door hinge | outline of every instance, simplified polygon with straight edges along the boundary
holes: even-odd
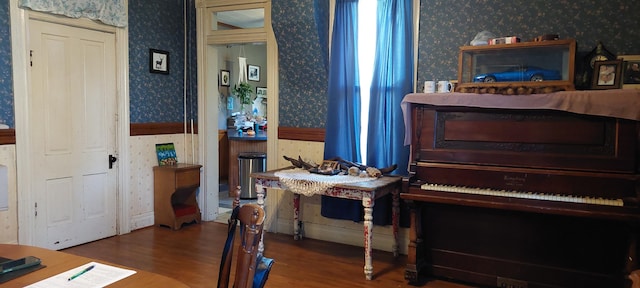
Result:
[[[33,59],[32,61],[33,55],[33,50],[30,50],[29,56],[30,58],[30,65],[32,68],[33,64]]]
[[[35,202],[34,209],[34,216],[38,217],[37,216],[37,202]]]

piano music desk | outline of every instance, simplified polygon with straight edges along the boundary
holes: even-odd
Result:
[[[402,178],[393,176],[385,176],[375,180],[351,183],[338,184],[324,191],[321,195],[354,200],[361,200],[365,211],[364,220],[364,256],[365,260],[364,273],[367,280],[371,280],[373,275],[372,256],[372,237],[373,219],[372,212],[375,200],[387,194],[391,193],[393,198],[392,221],[394,238],[393,251],[394,256],[398,256],[398,233],[399,211],[399,192]],[[255,172],[250,175],[255,181],[258,200],[258,205],[263,207],[264,203],[264,196],[267,188],[279,189],[292,192],[293,196],[294,216],[293,214],[294,240],[300,240],[301,238],[299,227],[300,215],[300,194],[295,191],[291,191],[282,185],[275,173],[280,170],[292,169],[288,167],[286,168],[263,172]],[[262,241],[259,250],[263,251]]]

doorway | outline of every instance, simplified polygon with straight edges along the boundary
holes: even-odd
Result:
[[[243,0],[234,5],[224,1],[209,1],[203,6],[198,7],[198,71],[198,101],[198,122],[199,130],[208,133],[199,137],[200,161],[203,165],[203,181],[200,188],[206,193],[200,193],[199,203],[205,207],[204,220],[216,220],[218,216],[220,187],[219,182],[220,169],[225,169],[219,166],[220,162],[219,149],[219,138],[215,136],[214,130],[223,128],[226,132],[226,115],[220,117],[221,111],[226,111],[226,105],[221,107],[220,78],[222,68],[225,63],[221,63],[218,46],[237,45],[241,44],[262,43],[266,51],[266,63],[260,68],[265,76],[266,82],[265,88],[269,91],[266,108],[266,113],[269,120],[268,139],[268,154],[277,155],[277,77],[272,76],[277,74],[277,46],[274,33],[271,28],[271,1],[257,0]],[[245,19],[246,16],[252,17],[253,21],[245,21],[228,24],[224,23],[225,19]],[[277,162],[274,157],[267,157],[267,167],[275,167]],[[267,232],[271,216],[276,216],[276,212],[272,212],[267,217],[265,228]],[[266,198],[265,209],[278,206],[274,204],[269,206],[271,199]],[[247,28],[242,28],[245,24],[252,25]],[[238,159],[228,159],[234,161]]]
[[[219,195],[218,220],[226,221],[227,215],[231,209],[236,185],[240,176],[238,172],[238,160],[233,158],[229,152],[235,148],[229,144],[228,134],[236,133],[237,129],[242,128],[243,122],[258,122],[265,125],[268,123],[267,110],[267,85],[268,77],[266,71],[267,64],[266,43],[262,42],[254,43],[241,43],[210,45],[217,56],[218,70],[229,76],[228,81],[222,82],[218,87],[219,99],[218,130],[227,132],[227,137],[221,138],[224,142],[219,143],[220,155],[219,167],[220,175]],[[244,81],[251,86],[251,104],[247,104],[244,108],[234,92],[234,88],[238,84],[241,67],[240,66],[239,57],[245,58],[246,62],[245,72],[251,67],[256,74]],[[242,199],[240,203],[254,203],[256,199]]]

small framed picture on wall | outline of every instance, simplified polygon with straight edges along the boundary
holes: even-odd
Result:
[[[220,86],[227,87],[231,86],[230,85],[230,71],[226,70],[221,70],[220,75]]]
[[[256,87],[256,93],[257,97],[267,98],[267,88],[265,87]]]
[[[150,73],[169,74],[169,52],[155,49],[149,49],[149,67]]]
[[[256,82],[260,81],[260,66],[254,65],[248,65],[248,80],[252,81],[256,81]]]

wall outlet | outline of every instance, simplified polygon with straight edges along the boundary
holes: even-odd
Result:
[[[497,277],[497,287],[502,288],[527,288],[529,284],[525,281],[513,279],[502,277]]]

